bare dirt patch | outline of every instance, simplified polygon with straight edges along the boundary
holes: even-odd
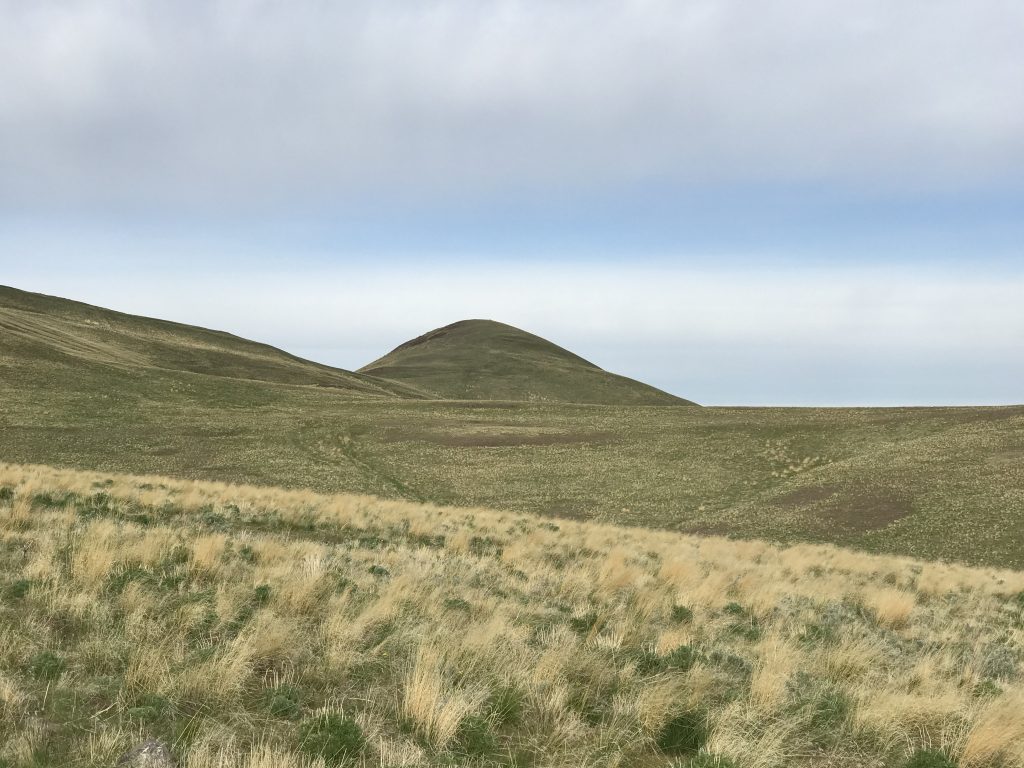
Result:
[[[524,425],[513,422],[492,420],[488,424],[479,419],[458,419],[452,418],[430,426],[418,427],[391,426],[384,429],[380,439],[387,443],[416,442],[448,447],[469,448],[571,445],[605,445],[617,442],[619,437],[612,431],[559,429],[535,425]]]
[[[880,529],[913,513],[911,497],[889,489],[858,491],[831,485],[800,488],[774,499],[775,506],[790,509],[818,505],[817,512],[820,519],[833,521],[846,529],[860,532]]]
[[[836,521],[853,530],[862,531],[878,530],[913,513],[910,497],[886,489],[855,494],[845,495],[830,512]]]
[[[832,497],[840,491],[839,487],[830,485],[800,488],[778,497],[774,500],[775,505],[788,508],[799,507],[820,502]]]

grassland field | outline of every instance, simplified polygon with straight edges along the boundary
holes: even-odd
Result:
[[[475,322],[431,333],[357,372],[329,368],[229,334],[143,318],[0,287],[0,768],[104,767],[146,736],[164,740],[184,768],[473,767],[550,768],[1024,768],[1024,407],[859,409],[700,408],[600,369],[553,344],[505,325]],[[438,399],[439,389],[479,399]],[[624,397],[631,405],[581,403]]]
[[[802,544],[785,548],[766,543],[376,498],[3,464],[0,468],[0,765],[12,768],[106,768],[143,736],[164,739],[184,768],[270,768],[492,766],[527,768],[1017,768],[1024,766],[1024,574]]]
[[[275,383],[153,369],[117,369],[81,360],[57,365],[8,356],[0,368],[0,460],[141,473],[159,472],[184,478],[233,481],[538,513],[544,515],[776,540],[832,542],[869,550],[1019,568],[1024,567],[1024,408],[849,409],[687,408],[359,398],[329,387]]]
[[[414,340],[358,372],[330,368],[230,334],[140,317],[0,286],[0,460],[312,489],[463,506],[482,506],[551,516],[790,542],[830,542],[876,551],[1024,569],[1024,406],[995,408],[837,409],[699,408],[629,379],[609,374],[554,344],[509,326],[481,321],[454,324]],[[427,385],[443,391],[519,399],[441,400],[423,388]],[[611,398],[677,405],[597,405],[578,402]],[[370,375],[395,370],[403,382]]]

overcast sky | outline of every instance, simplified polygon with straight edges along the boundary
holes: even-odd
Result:
[[[0,0],[0,282],[131,311],[222,328],[343,367],[357,367],[409,337],[464,316],[492,317],[538,332],[609,368],[709,404],[878,404],[1024,402],[1024,5],[1017,0],[638,0],[206,1]]]

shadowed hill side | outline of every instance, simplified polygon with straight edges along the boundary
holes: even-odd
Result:
[[[304,360],[268,345],[247,340],[228,333],[117,312],[78,302],[0,286],[0,358],[15,357],[23,364],[34,362],[48,366],[80,361],[123,368],[149,368],[285,384],[318,385],[365,395],[414,397],[418,394],[403,386]]]
[[[688,401],[631,379],[607,372],[590,362],[540,337],[506,324],[488,320],[465,320],[434,330],[401,345],[385,356],[363,367],[358,371],[433,392],[441,399],[470,400],[514,400],[621,405],[694,405]]]

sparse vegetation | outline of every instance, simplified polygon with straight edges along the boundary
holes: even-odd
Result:
[[[166,740],[187,768],[314,768],[319,765],[748,768],[752,767],[1021,768],[1024,754],[1024,574],[853,552],[828,546],[779,546],[563,520],[557,523],[518,514],[278,489],[1,465],[0,486],[12,489],[0,503],[0,765],[105,767],[144,735]]]

